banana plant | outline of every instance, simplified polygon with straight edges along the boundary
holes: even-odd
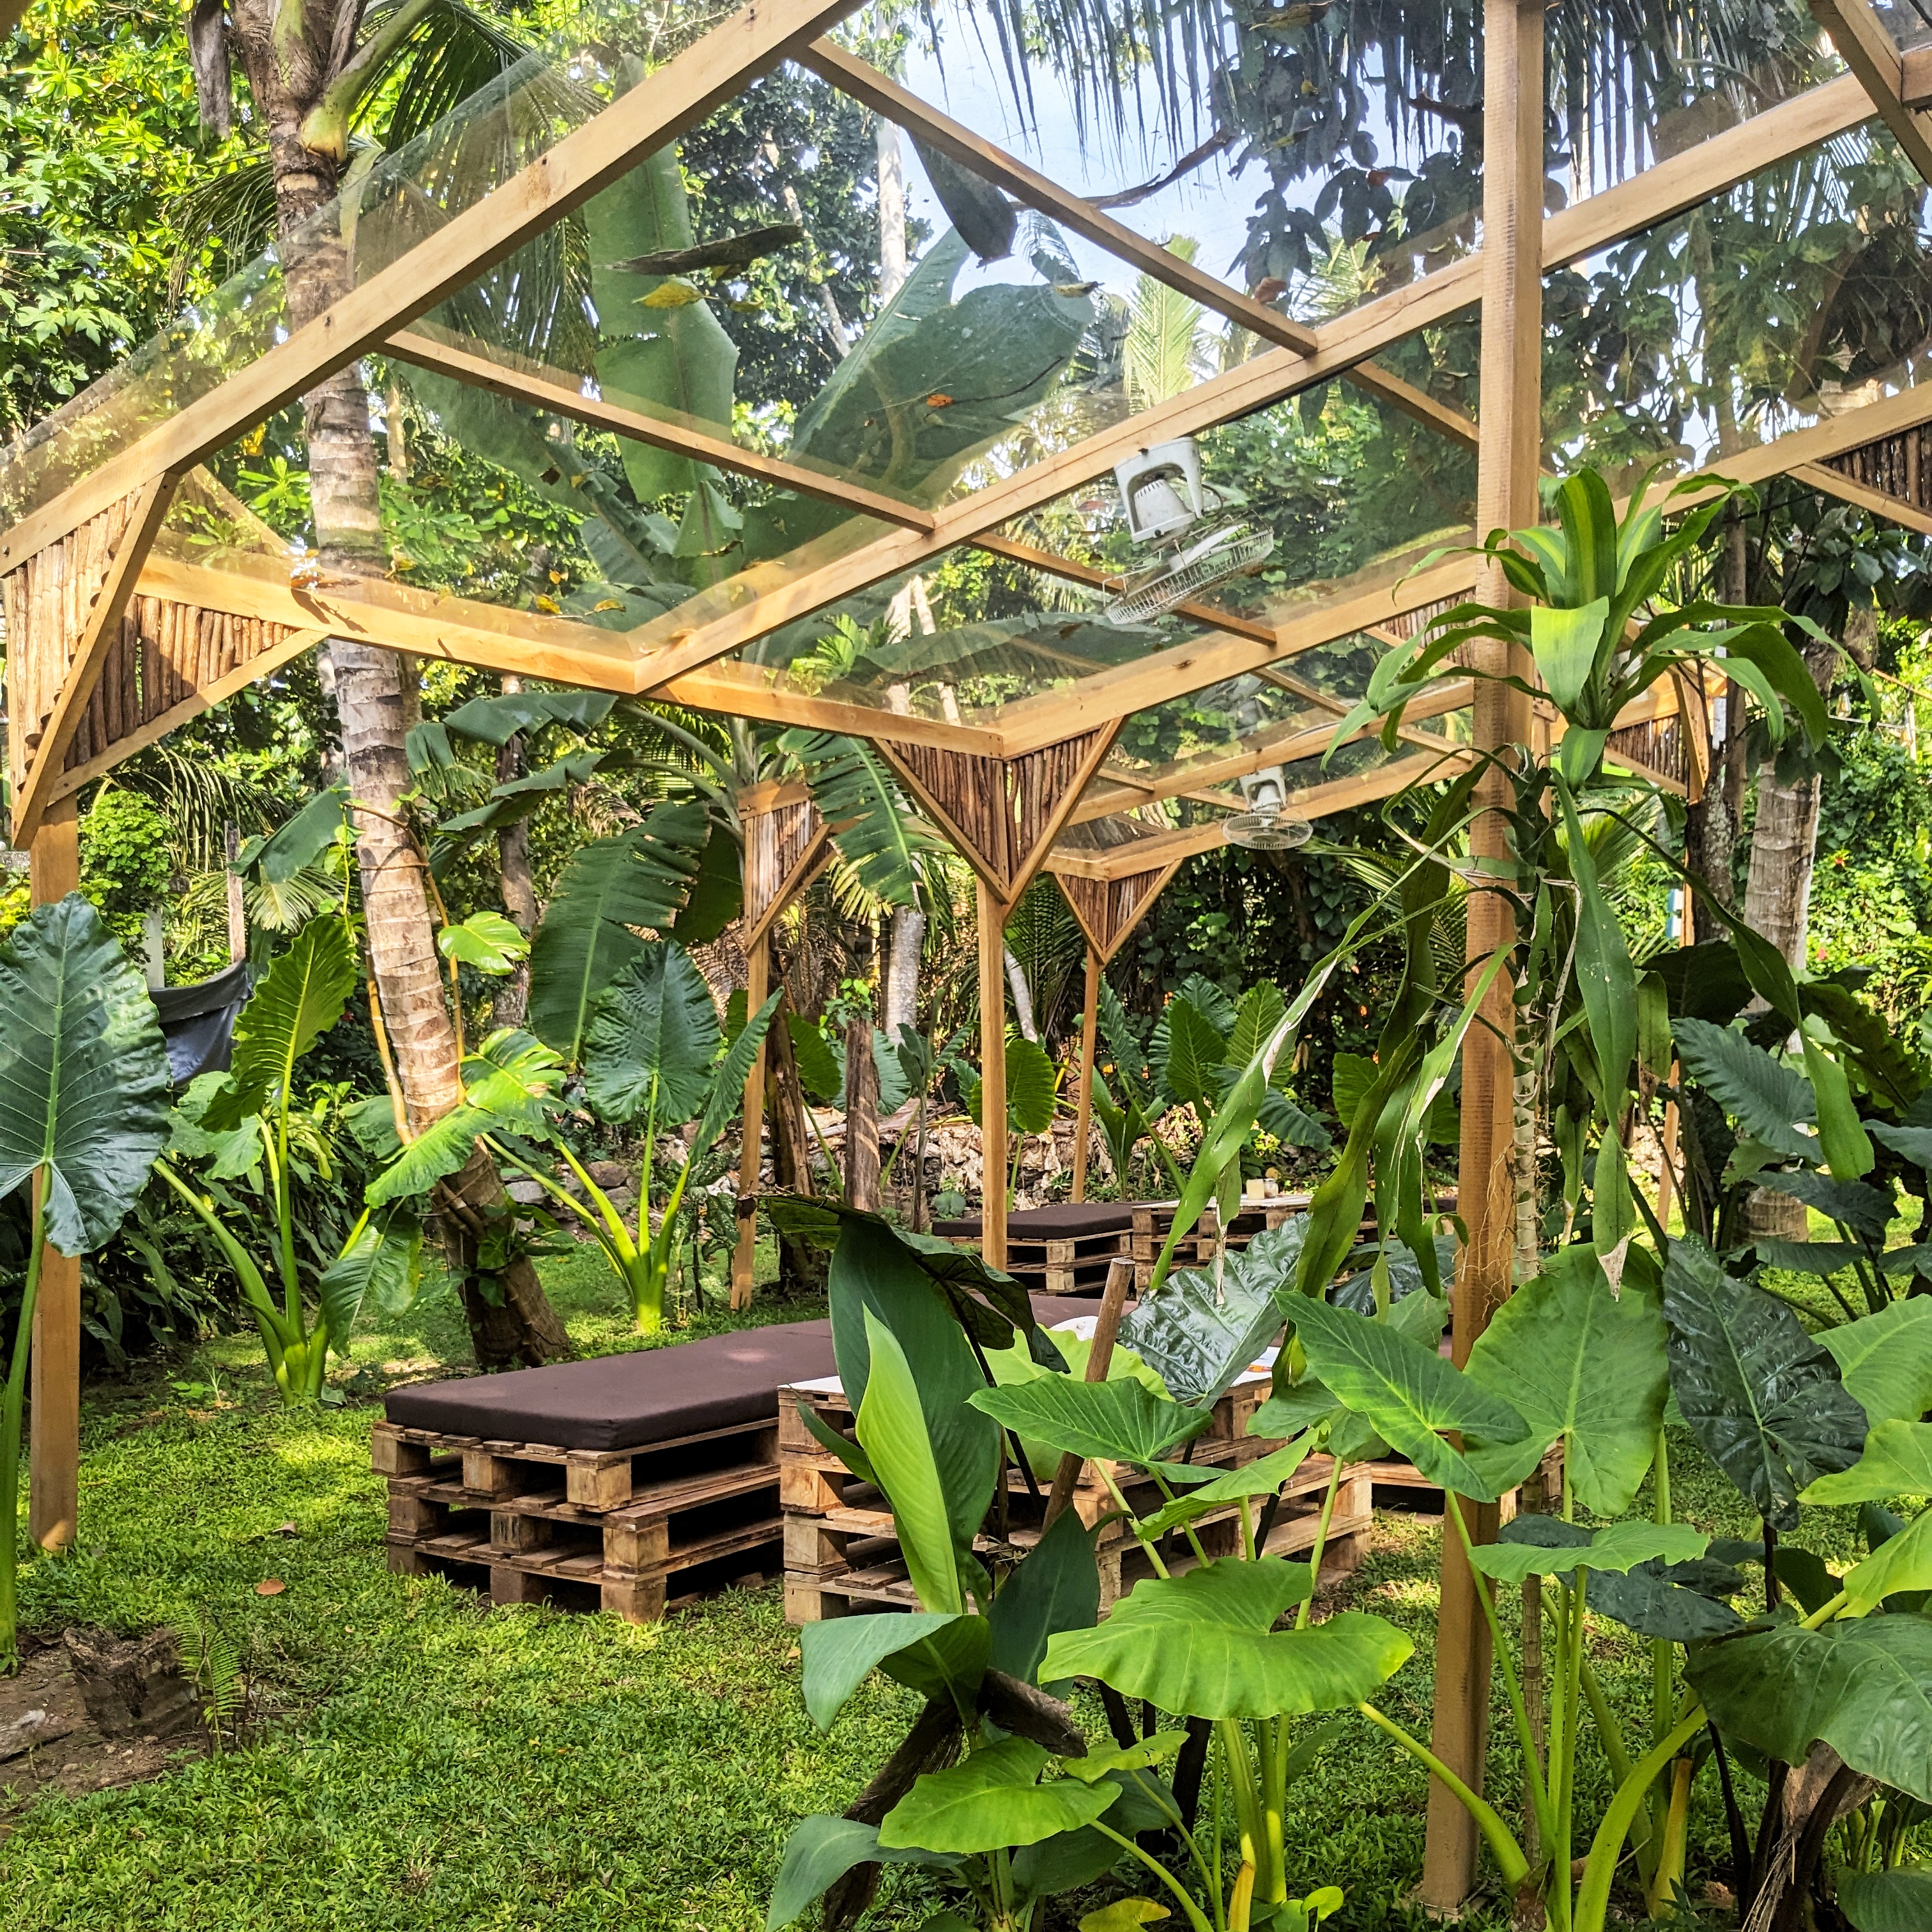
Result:
[[[77,894],[32,910],[0,949],[0,1194],[29,1187],[32,1202],[28,1258],[0,1412],[0,1672],[18,1668],[19,1474],[22,1419],[34,1322],[46,1246],[74,1258],[98,1250],[113,1237],[140,1194],[167,1136],[168,1057],[144,980],[88,902]]]
[[[200,1076],[173,1112],[166,1154],[154,1171],[206,1229],[231,1270],[260,1334],[270,1370],[284,1402],[314,1400],[322,1394],[329,1348],[346,1354],[350,1330],[365,1297],[372,1296],[387,1313],[400,1312],[412,1303],[420,1280],[421,1221],[406,1203],[363,1210],[336,1255],[311,1282],[298,1256],[295,1189],[306,1174],[328,1175],[332,1157],[327,1135],[295,1092],[298,1063],[339,1018],[362,980],[354,932],[342,915],[313,917],[272,964],[238,1018],[230,1071]],[[266,1264],[254,1246],[260,1238],[259,1216],[230,1185],[241,1181],[272,1205]]]
[[[1088,1918],[1088,1927],[1134,1925],[1178,1909],[1192,1932],[1309,1932],[1344,1902],[1331,1886],[1298,1898],[1258,1897],[1254,1862],[1192,1823],[1170,1773],[1186,1734],[1178,1729],[1116,1736],[1112,1748],[1092,1748],[1058,1691],[1075,1675],[1107,1675],[1106,1648],[1180,1660],[1213,1652],[1228,1700],[1268,1709],[1322,1708],[1352,1688],[1376,1685],[1407,1655],[1407,1640],[1379,1619],[1352,1614],[1338,1630],[1269,1634],[1282,1609],[1310,1594],[1307,1568],[1273,1559],[1214,1564],[1162,1586],[1144,1582],[1096,1629],[1099,1586],[1090,1536],[1076,1513],[1063,1514],[1024,1556],[987,1570],[974,1543],[1003,1478],[1000,1445],[1008,1423],[1064,1446],[1150,1465],[1208,1423],[1209,1408],[1185,1409],[1134,1376],[1088,1384],[1052,1368],[1007,1388],[989,1387],[974,1349],[1016,1346],[1013,1318],[1031,1329],[1024,1298],[972,1258],[856,1214],[842,1214],[831,1272],[834,1345],[856,1440],[803,1412],[828,1448],[885,1494],[920,1604],[916,1612],[853,1616],[808,1626],[803,1633],[805,1702],[825,1729],[875,1668],[926,1700],[913,1735],[868,1792],[863,1816],[808,1818],[789,1840],[766,1920],[776,1932],[822,1895],[828,1927],[849,1926],[869,1902],[884,1863],[922,1870],[955,1907],[937,1922],[994,1932],[1034,1932],[1052,1898],[1118,1871],[1140,1893]],[[1142,1833],[1176,1831],[1190,1854],[1180,1876],[1142,1847]],[[1162,1686],[1155,1702],[1184,1713],[1193,1702]]]

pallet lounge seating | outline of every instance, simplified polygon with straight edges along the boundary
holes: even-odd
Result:
[[[1134,1210],[1131,1203],[1064,1204],[1012,1212],[1007,1216],[1006,1270],[1034,1294],[1098,1295],[1104,1288],[1111,1258],[1130,1252]],[[962,1245],[977,1248],[981,1238],[982,1220],[976,1216],[935,1222],[933,1231]]]
[[[372,1438],[372,1465],[388,1484],[388,1560],[392,1570],[438,1574],[486,1590],[495,1605],[550,1601],[566,1608],[604,1609],[635,1623],[656,1621],[671,1603],[710,1592],[751,1571],[777,1571],[782,1547],[778,1431],[781,1384],[832,1373],[836,1367],[829,1321],[770,1325],[661,1348],[538,1368],[408,1386],[392,1391]],[[1043,1310],[1058,1319],[1082,1306],[1052,1301]]]
[[[794,1385],[782,1392],[778,1420],[781,1498],[784,1514],[786,1618],[796,1625],[845,1615],[859,1609],[917,1608],[884,1496],[852,1475],[809,1429],[797,1412],[802,1404],[829,1426],[849,1436],[854,1418],[835,1375]],[[1216,1403],[1210,1427],[1190,1447],[1194,1464],[1211,1469],[1243,1466],[1280,1444],[1246,1433],[1250,1418],[1270,1391],[1270,1372],[1260,1366],[1244,1376]],[[1266,1547],[1270,1554],[1293,1555],[1310,1549],[1331,1466],[1326,1457],[1310,1457],[1284,1486]],[[1341,1574],[1360,1562],[1372,1519],[1370,1484],[1366,1466],[1344,1469],[1323,1557],[1322,1575]],[[975,1546],[983,1561],[1031,1548],[1040,1536],[1046,1482],[1031,1490],[1018,1470],[1008,1468],[1005,1535],[982,1534]],[[1103,1613],[1153,1568],[1149,1557],[1117,1515],[1101,1529],[1096,1546]],[[1240,1535],[1239,1505],[1233,1504],[1196,1522],[1196,1533],[1209,1556],[1234,1553]],[[1070,1505],[1089,1524],[1100,1522],[1115,1507],[1099,1468],[1084,1466]],[[1151,1481],[1124,1464],[1108,1463],[1105,1469],[1138,1514],[1152,1514],[1162,1500]],[[1174,1536],[1165,1554],[1170,1571],[1184,1570],[1196,1561],[1184,1538]]]

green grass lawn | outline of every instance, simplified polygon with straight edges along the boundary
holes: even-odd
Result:
[[[86,1416],[80,1550],[26,1570],[23,1612],[30,1629],[95,1621],[124,1630],[212,1623],[245,1646],[277,1704],[248,1748],[190,1762],[152,1784],[28,1806],[0,1846],[0,1922],[9,1932],[190,1928],[224,1932],[568,1927],[582,1932],[754,1932],[790,1827],[807,1812],[848,1804],[916,1710],[913,1694],[876,1679],[822,1736],[799,1700],[796,1634],[784,1624],[777,1587],[735,1592],[651,1628],[536,1608],[489,1612],[468,1592],[384,1569],[384,1492],[368,1466],[374,1399],[289,1412],[278,1406],[249,1337],[223,1337],[138,1384],[94,1390]],[[1420,1869],[1424,1784],[1365,1722],[1352,1719],[1294,1795],[1289,1828],[1298,1881],[1343,1886],[1346,1929],[1422,1924],[1400,1900]],[[1438,1533],[1430,1520],[1388,1514],[1349,1596],[1412,1632],[1418,1652],[1388,1688],[1386,1708],[1426,1733]],[[365,1387],[389,1364],[462,1363],[467,1348],[459,1310],[446,1303],[396,1328],[359,1336],[342,1378]],[[546,1280],[580,1347],[601,1350],[634,1344],[610,1276],[592,1254],[550,1264]],[[1679,1510],[1713,1531],[1750,1528],[1682,1438],[1672,1466]],[[1602,1625],[1598,1658],[1632,1725],[1648,1708],[1648,1650]],[[1700,1778],[1690,1887],[1718,1869],[1724,1828],[1714,1780]],[[890,1876],[871,1926],[917,1928],[928,1903],[903,1877]],[[1601,1802],[1601,1768],[1592,1757],[1586,1819]],[[1514,1799],[1502,1748],[1491,1795]],[[800,1309],[767,1305],[763,1318],[796,1318]]]

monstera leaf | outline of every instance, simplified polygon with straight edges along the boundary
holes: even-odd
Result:
[[[1859,1458],[1868,1431],[1865,1412],[1842,1385],[1837,1364],[1808,1334],[1790,1310],[1761,1290],[1726,1274],[1713,1254],[1694,1237],[1672,1240],[1664,1275],[1664,1312],[1670,1331],[1669,1354],[1672,1385],[1684,1420],[1703,1448],[1761,1515],[1780,1530],[1797,1526],[1798,1492],[1819,1477],[1847,1468]]]
[[[13,1193],[44,1166],[45,1237],[62,1253],[76,1256],[99,1247],[114,1234],[139,1195],[169,1136],[170,1066],[153,1002],[140,974],[86,900],[73,893],[56,904],[35,908],[0,949],[0,1197]]]
[[[368,1187],[364,1198],[374,1207],[424,1192],[437,1180],[460,1171],[470,1158],[479,1135],[492,1131],[542,1134],[547,1130],[548,1116],[565,1071],[557,1055],[521,1030],[505,1028],[491,1035],[463,1066],[465,1100],[403,1148],[394,1160]]]
[[[682,906],[698,868],[707,830],[706,808],[700,802],[659,806],[641,825],[616,838],[598,840],[578,850],[558,879],[532,946],[529,1022],[532,1032],[574,1065],[580,1058],[590,1013],[598,997],[646,947],[634,928],[666,931]]]
[[[692,1119],[704,1105],[713,1085],[711,1071],[723,1038],[710,988],[688,953],[673,941],[662,940],[645,946],[596,1000],[584,1039],[585,1091],[593,1109],[607,1122],[628,1123],[652,1118],[660,1130],[676,1127]]]
[[[287,1104],[292,1095],[294,1065],[338,1019],[359,980],[354,943],[345,920],[320,916],[308,922],[246,1003],[236,1022],[229,1079],[205,1108],[201,1124],[208,1132],[224,1132],[238,1126],[242,1120]]]

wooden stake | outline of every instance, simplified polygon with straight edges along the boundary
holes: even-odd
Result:
[[[1481,382],[1484,404],[1478,461],[1478,528],[1517,527],[1537,521],[1540,392],[1544,11],[1539,0],[1490,0],[1486,10]],[[1516,1030],[1510,978],[1500,974],[1463,1048],[1459,1206],[1469,1228],[1453,1294],[1452,1360],[1460,1367],[1510,1288],[1515,1243],[1514,1072],[1508,1046]],[[1476,1579],[1444,1522],[1432,1744],[1442,1761],[1478,1793],[1484,1786],[1492,1653]],[[1474,1885],[1478,1839],[1471,1815],[1444,1784],[1431,1779],[1420,1903],[1431,1911],[1454,1911]],[[1505,673],[1528,676],[1528,657],[1519,646],[1483,643],[1490,676],[1476,684],[1472,740],[1478,753],[1528,742],[1532,712],[1527,695],[1496,680]],[[1504,856],[1511,788],[1505,772],[1492,769],[1479,782],[1471,849],[1476,860]],[[1467,950],[1472,966],[1516,939],[1513,909],[1498,892],[1469,894]],[[1475,1540],[1494,1540],[1497,1508],[1466,1506]],[[1486,564],[1478,593],[1486,602],[1502,604],[1509,594],[1501,572]]]
[[[230,821],[224,827],[224,852],[227,869],[226,875],[226,918],[231,963],[239,963],[246,958],[248,947],[246,921],[242,880],[235,868],[239,848],[238,826]]]
[[[1076,1131],[1074,1144],[1071,1198],[1076,1203],[1086,1198],[1091,1116],[1092,1086],[1097,1046],[1097,1001],[1102,964],[1090,946],[1086,953],[1081,1055],[1077,1074]]]
[[[1006,907],[982,879],[976,881],[979,956],[980,1042],[982,1061],[981,1119],[982,1160],[982,1253],[990,1266],[1004,1269],[1006,1256],[1006,1100],[1004,1054],[1006,987],[1003,954]]]
[[[1112,1259],[1083,1378],[1089,1383],[1106,1381],[1123,1312],[1125,1298],[1133,1279],[1134,1264],[1131,1257],[1122,1256]],[[1049,1528],[1070,1503],[1085,1460],[1076,1454],[1067,1451],[1060,1460],[1044,1515],[1042,1528]]]
[[[748,1076],[745,1090],[736,1241],[732,1263],[730,1305],[735,1310],[748,1307],[753,1300],[756,1228],[756,1196],[760,1186],[766,1054],[762,1044]],[[762,932],[752,943],[748,953],[747,1021],[756,1015],[769,994],[770,938]]]
[[[50,1550],[74,1543],[77,1528],[80,1328],[80,1262],[45,1245],[32,1334],[30,1378],[31,1416],[29,1532],[34,1543]],[[53,904],[79,888],[77,820],[75,802],[67,799],[46,807],[30,848],[32,899],[35,905]]]

